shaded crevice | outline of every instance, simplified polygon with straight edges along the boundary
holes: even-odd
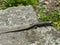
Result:
[[[38,23],[26,28],[18,30],[5,32],[0,33],[1,34],[9,33],[18,32],[24,31],[32,29],[36,29],[37,27],[41,27],[52,26],[52,22],[47,23],[47,22],[40,24]]]

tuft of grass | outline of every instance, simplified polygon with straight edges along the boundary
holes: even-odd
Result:
[[[0,9],[4,9],[10,7],[17,6],[26,5],[24,6],[29,5],[37,5],[38,3],[38,1],[36,0],[0,0],[0,3],[3,3],[1,7],[0,5]]]
[[[39,20],[46,21],[51,21],[55,24],[52,25],[55,26],[59,31],[60,29],[60,10],[54,9],[52,10],[47,8],[47,7],[40,4],[38,7],[40,10],[38,14]]]

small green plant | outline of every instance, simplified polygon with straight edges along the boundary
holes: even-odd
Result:
[[[46,9],[48,8],[42,5],[39,5],[40,10],[38,15],[39,19],[39,20],[46,21],[51,21],[55,24],[52,24],[60,30],[60,10],[55,9],[51,10],[52,9]]]
[[[10,7],[16,6],[27,5],[34,5],[38,4],[37,0],[1,0],[0,2],[4,3],[2,4],[4,5],[0,6],[0,9],[4,9]]]

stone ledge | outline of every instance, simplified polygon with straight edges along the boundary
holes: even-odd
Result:
[[[37,23],[38,22],[36,14],[32,6],[30,4],[29,6],[25,6],[13,7],[8,8],[4,10],[0,10],[0,32],[4,32],[9,31],[17,30],[29,27],[30,26],[33,24]]]

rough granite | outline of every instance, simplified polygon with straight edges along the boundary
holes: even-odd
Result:
[[[35,29],[31,29],[27,31],[17,32],[11,33],[1,34],[0,37],[0,45],[60,45],[60,32],[56,31],[57,30],[53,27],[49,26],[45,27],[38,27]]]
[[[11,7],[7,9],[3,10],[0,10],[0,33],[3,32],[10,31],[17,30],[29,27],[33,24],[37,23],[38,22],[36,14],[32,6],[30,5],[28,6],[23,6],[15,7]]]
[[[0,45],[60,45],[60,32],[56,30],[53,26],[48,26],[38,27],[27,30],[18,32],[15,32],[11,33],[13,32],[7,33],[3,33],[1,32],[12,31],[18,29],[22,29],[30,26],[38,22],[36,14],[32,7],[33,6],[23,6],[19,7],[11,7],[7,9],[3,10],[0,10]]]

